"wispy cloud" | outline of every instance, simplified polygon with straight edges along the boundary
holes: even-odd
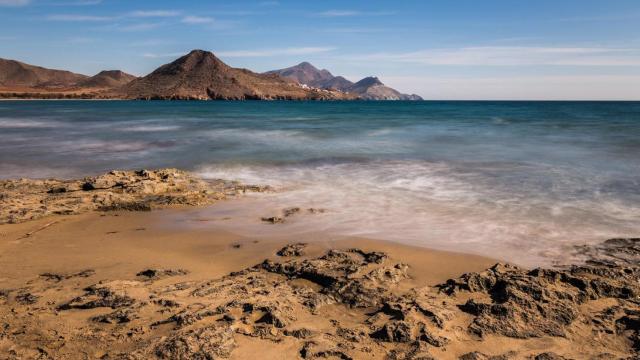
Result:
[[[89,6],[98,5],[102,3],[104,1],[100,0],[79,0],[75,1],[63,2],[53,4],[53,5],[62,6]]]
[[[47,16],[47,19],[53,21],[79,22],[97,22],[112,21],[118,18],[117,17],[105,16],[88,15],[74,14],[53,14]]]
[[[116,28],[118,31],[129,32],[145,31],[155,29],[161,26],[163,24],[159,23],[134,23],[136,24],[123,25]]]
[[[161,54],[153,53],[146,53],[142,55],[143,57],[148,58],[156,59],[157,58],[177,58],[182,56],[186,54],[186,52],[175,52],[171,53],[159,53]]]
[[[210,24],[214,22],[214,19],[210,17],[192,16],[184,16],[181,21],[184,23],[189,24]]]
[[[67,39],[67,41],[66,42],[70,44],[86,44],[95,42],[95,39],[86,37],[74,37]]]
[[[0,6],[9,7],[16,7],[25,6],[29,4],[30,4],[31,1],[29,0],[0,0]]]
[[[346,33],[344,34],[351,33],[355,34],[360,33],[375,33],[380,32],[389,31],[388,29],[376,28],[359,28],[355,27],[347,28],[337,28],[329,27],[331,28],[327,28],[319,29],[320,32],[329,33]],[[398,29],[394,29],[395,32]]]
[[[336,49],[332,47],[293,47],[291,48],[265,49],[257,50],[245,50],[225,51],[215,52],[215,55],[222,57],[232,58],[241,57],[269,57],[285,55],[304,55],[328,52]],[[148,58],[176,58],[185,55],[187,51],[182,52],[160,53],[147,53],[143,54],[143,57]]]
[[[531,75],[479,77],[421,76],[385,76],[385,83],[392,87],[403,90],[410,89],[427,99],[450,99],[463,100],[472,99],[497,100],[638,100],[637,84],[640,83],[640,76],[634,75]]]
[[[81,22],[93,22],[112,21],[130,18],[130,19],[137,18],[162,18],[179,16],[181,12],[172,10],[141,10],[137,11],[133,11],[125,14],[108,16],[100,15],[78,14],[52,14],[47,16],[47,20],[56,21]]]
[[[558,66],[640,66],[640,49],[624,48],[566,47],[491,47],[471,47],[423,50],[419,51],[402,53],[378,53],[348,56],[351,59],[359,61],[381,61],[415,63],[425,65],[490,66],[533,66],[538,65],[549,66],[553,65]]]
[[[217,55],[224,57],[269,57],[287,55],[304,55],[322,53],[329,52],[336,49],[333,47],[292,47],[290,48],[271,49],[253,50],[248,50],[226,51],[218,52]]]
[[[333,9],[335,10],[330,10],[324,11],[318,14],[319,16],[324,17],[343,17],[364,16],[379,16],[392,15],[396,12],[386,11],[367,11],[345,10],[337,10]]]
[[[181,13],[180,11],[172,10],[141,10],[137,11],[133,11],[126,15],[133,17],[145,18],[150,17],[175,17],[180,15]]]

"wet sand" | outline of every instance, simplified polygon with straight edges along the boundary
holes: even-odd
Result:
[[[369,251],[373,250],[382,251],[409,264],[414,285],[433,285],[466,272],[480,271],[496,263],[494,259],[478,256],[439,251],[376,240],[329,236],[315,233],[294,238],[278,237],[264,237],[248,238],[219,229],[212,223],[205,228],[199,226],[190,228],[183,223],[170,224],[164,220],[174,221],[174,214],[182,210],[168,209],[150,212],[89,213],[75,216],[54,216],[25,223],[0,225],[0,267],[4,269],[0,281],[0,288],[21,286],[28,280],[46,272],[69,273],[89,268],[94,269],[107,278],[128,278],[144,268],[184,268],[190,270],[189,280],[216,278],[254,265],[268,258],[275,258],[276,251],[288,243],[310,241],[307,239],[324,239],[310,242],[309,255],[319,255],[330,249],[360,248]]]

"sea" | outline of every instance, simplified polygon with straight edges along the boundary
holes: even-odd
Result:
[[[1,101],[0,106],[0,178],[39,177],[77,177],[118,169],[174,167],[193,171],[206,178],[237,180],[247,183],[273,186],[274,192],[249,195],[242,199],[192,211],[190,216],[221,221],[199,221],[197,226],[224,226],[247,237],[265,233],[295,235],[301,241],[310,233],[331,237],[353,236],[388,240],[417,246],[479,254],[528,266],[580,261],[574,247],[599,242],[612,237],[640,237],[640,102],[494,102],[484,101],[364,102],[298,102],[62,101]],[[323,213],[311,215],[304,211],[279,225],[265,225],[259,217],[273,215],[288,207],[324,209]]]

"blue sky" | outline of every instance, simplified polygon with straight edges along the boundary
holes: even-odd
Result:
[[[353,80],[376,74],[384,83],[405,92],[415,92],[429,99],[640,99],[640,0],[471,0],[321,1],[237,1],[0,0],[0,56],[43,66],[93,74],[104,69],[120,69],[138,75],[142,75],[192,49],[198,48],[212,51],[230,65],[260,71],[291,66],[304,60]]]

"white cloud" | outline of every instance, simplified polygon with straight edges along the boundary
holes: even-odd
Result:
[[[342,17],[365,16],[379,16],[392,15],[396,12],[384,11],[369,11],[343,10],[328,10],[320,13],[319,12],[319,16],[324,17]]]
[[[158,28],[162,24],[158,23],[135,23],[137,24],[132,24],[120,26],[117,27],[117,30],[125,32],[129,32],[144,31],[150,30]]]
[[[292,48],[271,49],[253,50],[224,51],[216,53],[216,54],[222,57],[267,57],[287,55],[303,55],[321,53],[328,52],[336,49],[332,47],[294,47]]]
[[[63,3],[59,3],[55,5],[74,6],[88,6],[97,5],[102,3],[102,0],[76,0],[78,1],[74,1]]]
[[[172,17],[179,16],[180,12],[179,11],[171,10],[140,10],[138,11],[134,11],[129,13],[128,16],[133,17],[138,17],[142,18],[149,17]]]
[[[248,50],[226,51],[215,52],[216,57],[217,56],[229,58],[242,57],[268,57],[284,55],[303,55],[319,53],[331,51],[335,49],[331,47],[299,47],[297,48],[265,49],[259,50]],[[176,58],[185,55],[187,51],[183,52],[161,53],[147,53],[143,54],[143,57],[150,58]]]
[[[574,75],[570,76],[550,75],[532,75],[528,76],[472,77],[412,76],[385,76],[384,80],[387,85],[398,89],[417,93],[426,99],[441,100],[445,99],[458,100],[605,100],[640,100],[640,91],[637,86],[640,82],[640,76],[604,75]]]
[[[74,14],[55,14],[47,16],[47,20],[56,21],[79,22],[96,22],[111,21],[117,18],[114,17],[104,16],[85,15]]]
[[[353,61],[381,61],[415,63],[425,65],[493,66],[518,66],[541,65],[586,66],[640,66],[640,49],[628,48],[546,47],[466,47],[462,48],[434,49],[402,53],[377,53],[361,55],[347,56]]]
[[[165,53],[161,54],[151,53],[147,53],[143,54],[143,57],[148,58],[177,58],[182,56],[186,54],[186,52],[177,52],[173,53]]]
[[[17,7],[29,5],[28,4],[32,1],[28,0],[0,0],[0,6],[13,7]]]
[[[214,19],[209,17],[191,16],[185,16],[182,20],[183,23],[192,24],[209,24],[214,22]]]

